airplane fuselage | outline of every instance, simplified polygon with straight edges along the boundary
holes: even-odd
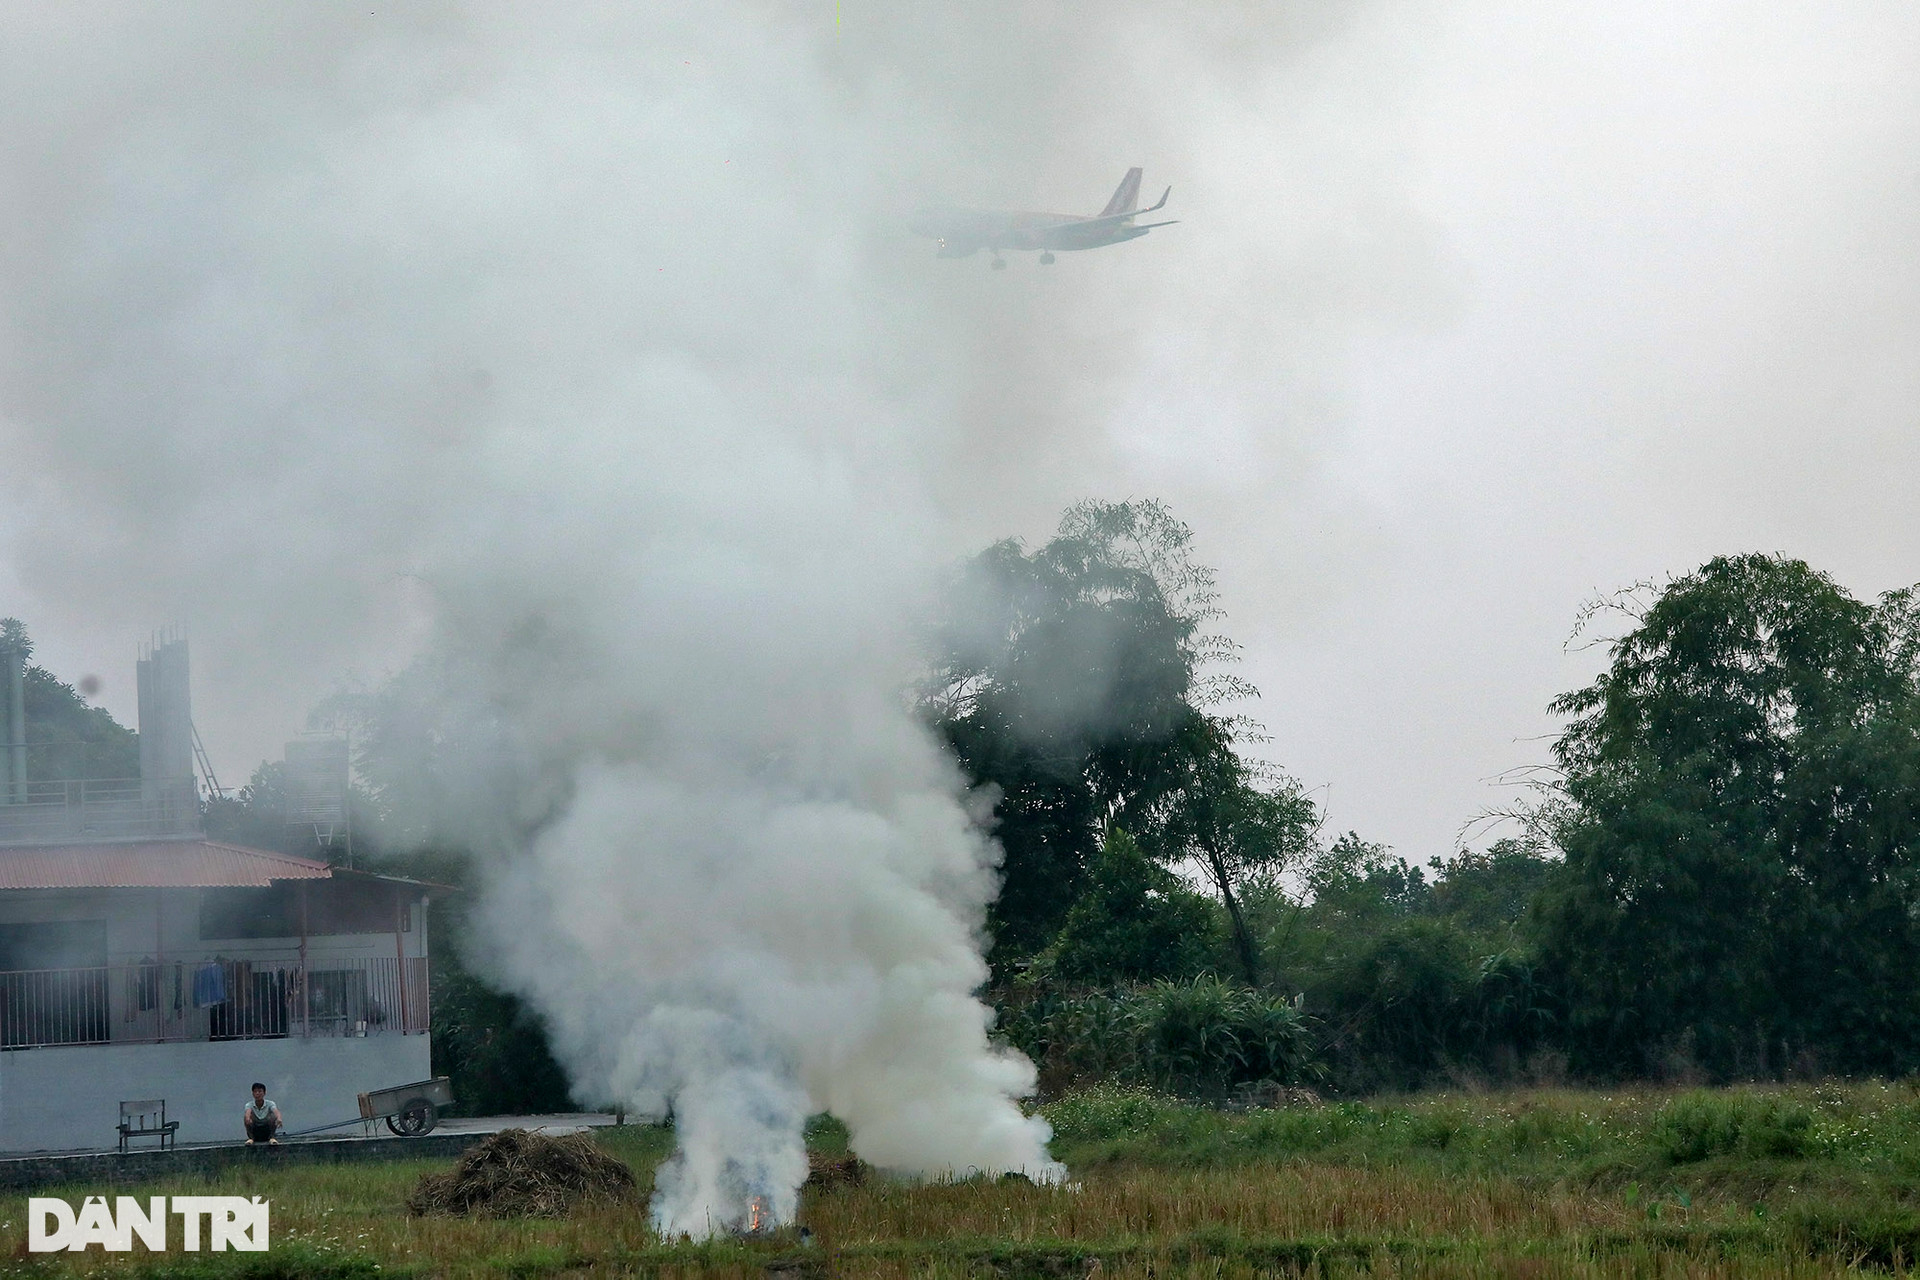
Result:
[[[1004,212],[955,208],[928,210],[910,228],[917,233],[940,240],[940,257],[964,257],[984,249],[996,251],[1080,251],[1119,243],[1145,235],[1148,229],[1124,224],[1080,225],[1097,220],[1079,216],[1037,212]]]
[[[1138,225],[1133,219],[1165,206],[1167,195],[1147,210],[1135,209],[1140,170],[1131,170],[1103,213],[1087,216],[1040,212],[995,211],[943,206],[922,211],[909,226],[911,231],[938,241],[937,257],[965,258],[985,249],[997,255],[1004,251],[1040,251],[1048,262],[1052,253],[1094,249],[1134,239],[1167,222]]]

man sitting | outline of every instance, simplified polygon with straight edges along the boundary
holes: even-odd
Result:
[[[242,1109],[247,1136],[247,1146],[259,1143],[278,1145],[276,1131],[283,1127],[283,1120],[277,1104],[266,1097],[266,1086],[256,1081],[252,1086],[252,1102]]]

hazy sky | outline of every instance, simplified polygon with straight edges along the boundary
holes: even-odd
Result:
[[[662,464],[715,487],[689,510],[724,518],[733,420],[770,424],[818,468],[821,492],[909,513],[905,540],[951,556],[1009,532],[1040,540],[1080,497],[1164,497],[1197,531],[1282,764],[1327,795],[1332,820],[1420,859],[1449,850],[1462,823],[1503,798],[1490,777],[1545,757],[1546,701],[1591,674],[1596,656],[1562,651],[1576,609],[1590,594],[1748,549],[1800,554],[1863,594],[1920,581],[1920,431],[1920,10],[1908,3],[1392,4],[949,6],[819,2],[660,7],[348,6],[14,7],[0,53],[0,611],[28,619],[53,670],[102,677],[101,702],[131,723],[133,647],[155,625],[185,623],[194,639],[196,720],[225,782],[243,779],[341,679],[374,680],[403,664],[430,624],[434,566],[476,526],[566,519],[541,505],[615,458],[615,476]],[[925,200],[1095,211],[1132,163],[1181,224],[1049,266],[939,260],[901,224]],[[523,478],[510,506],[474,510],[469,496],[505,475]]]

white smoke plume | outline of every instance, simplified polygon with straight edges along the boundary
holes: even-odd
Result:
[[[780,1221],[790,1220],[806,1165],[800,1127],[810,1110],[831,1110],[848,1123],[856,1149],[876,1164],[914,1172],[1020,1169],[1047,1180],[1058,1173],[1044,1153],[1045,1128],[1007,1103],[1033,1084],[1028,1063],[986,1047],[986,1014],[969,992],[984,977],[965,918],[986,887],[980,843],[941,785],[941,767],[924,746],[894,735],[903,757],[823,760],[826,776],[788,778],[724,766],[590,767],[565,818],[540,840],[533,859],[515,862],[508,889],[493,900],[504,937],[522,933],[505,956],[509,971],[538,976],[529,993],[553,1018],[558,1045],[581,1087],[649,1110],[671,1105],[680,1146],[654,1209],[662,1229],[703,1234],[710,1225],[738,1226],[750,1197],[762,1197]],[[852,776],[865,794],[849,794],[834,779]],[[576,953],[562,960],[544,952],[556,943]]]
[[[674,1117],[679,1149],[660,1179],[655,1218],[671,1234],[738,1228],[755,1198],[779,1221],[791,1220],[806,1167],[801,1126],[810,1112],[827,1109],[848,1123],[854,1149],[875,1165],[918,1174],[1017,1169],[1045,1181],[1061,1172],[1045,1153],[1046,1126],[1012,1104],[1034,1084],[1029,1063],[988,1043],[989,1014],[973,993],[987,976],[977,948],[981,912],[992,894],[995,851],[964,804],[954,767],[910,714],[902,691],[912,673],[912,644],[897,602],[914,596],[875,550],[886,531],[852,504],[821,510],[747,466],[720,502],[749,501],[791,536],[789,547],[707,533],[698,558],[666,557],[631,575],[608,575],[597,562],[567,573],[561,548],[528,547],[488,565],[447,634],[461,650],[448,702],[478,694],[505,717],[516,782],[499,793],[521,807],[501,825],[538,834],[498,845],[477,923],[497,945],[489,966],[544,1013],[580,1096]],[[611,556],[625,538],[647,536],[609,511]],[[482,800],[456,805],[456,819],[498,811]],[[506,640],[480,653],[462,636]]]

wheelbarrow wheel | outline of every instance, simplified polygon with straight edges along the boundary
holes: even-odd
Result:
[[[437,1123],[437,1106],[426,1097],[417,1097],[408,1101],[394,1114],[387,1117],[386,1123],[393,1133],[400,1136],[421,1136],[431,1131]]]

